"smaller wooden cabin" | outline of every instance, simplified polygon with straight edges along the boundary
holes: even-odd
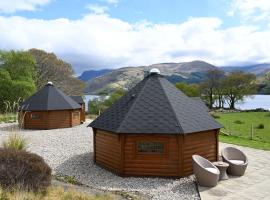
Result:
[[[83,96],[70,96],[73,100],[77,102],[81,107],[81,111],[80,115],[81,119],[81,123],[85,122],[85,103],[82,97]]]
[[[219,130],[222,126],[208,113],[206,106],[197,100],[188,97],[169,82],[166,78],[159,74],[158,70],[154,68],[150,74],[92,122],[89,126],[93,128],[94,148],[94,159],[95,163],[116,173],[122,176],[154,176],[177,177],[187,176],[193,173],[192,166],[192,155],[197,154],[202,156],[212,161],[218,160],[218,136]]]
[[[55,87],[52,82],[48,82],[44,87],[27,99],[20,105],[19,114],[19,124],[22,128],[29,129],[51,129],[72,127],[81,124],[80,116],[81,110],[81,106],[71,98]]]

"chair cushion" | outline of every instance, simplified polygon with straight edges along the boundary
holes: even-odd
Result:
[[[213,173],[218,173],[218,170],[215,168],[208,167],[206,168],[205,169]]]
[[[240,160],[229,160],[230,162],[237,165],[241,165],[244,164],[244,161]]]

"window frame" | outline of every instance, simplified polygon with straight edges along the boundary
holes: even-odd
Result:
[[[168,142],[167,140],[155,139],[156,138],[150,139],[139,139],[139,137],[136,141],[135,146],[135,155],[140,157],[140,156],[163,157],[167,157],[169,156],[168,151]],[[143,143],[142,142],[150,143],[154,142],[153,143],[157,142],[155,143],[162,143],[163,145],[163,150],[162,154],[161,152],[140,152],[138,148],[139,143]]]
[[[42,118],[42,114],[38,113],[31,113],[30,116],[31,120],[41,120]],[[34,116],[35,116],[35,117],[34,118]]]

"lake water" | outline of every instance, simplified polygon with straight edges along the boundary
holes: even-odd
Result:
[[[245,110],[250,109],[262,108],[268,110],[270,110],[270,95],[254,95],[250,97],[246,97],[242,103],[238,103],[236,106],[237,109]]]
[[[236,108],[239,109],[243,110],[252,109],[261,108],[265,109],[270,110],[270,95],[254,95],[250,97],[246,97],[244,100],[244,102],[236,104]],[[92,100],[96,98],[101,98],[101,96],[95,95],[85,95],[85,100],[87,106],[89,99],[90,100]],[[88,109],[88,106],[85,108]]]

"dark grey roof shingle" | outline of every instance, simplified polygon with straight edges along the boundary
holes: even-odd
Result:
[[[56,110],[60,110],[77,109],[81,107],[81,106],[70,97],[68,96],[51,84],[46,84],[45,86],[33,95],[24,101],[20,106],[20,110],[27,111],[37,111]]]
[[[82,97],[83,96],[70,96],[74,101],[80,104],[84,104],[85,103]]]
[[[197,132],[208,130],[218,129],[223,127],[212,118],[201,104],[188,97],[179,90],[161,75],[155,74],[151,74],[138,84],[98,117],[88,126],[118,133],[162,133],[175,134],[179,133],[181,134]]]

